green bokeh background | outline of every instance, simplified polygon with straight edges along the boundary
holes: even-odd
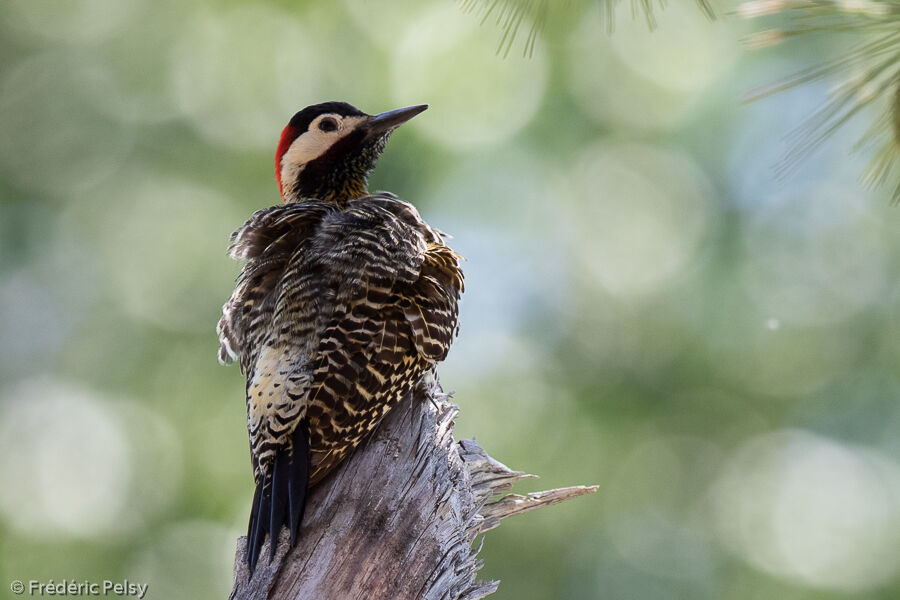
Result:
[[[370,183],[415,203],[429,222],[455,236],[453,246],[468,258],[460,337],[440,376],[461,407],[457,435],[476,438],[496,459],[543,477],[520,486],[520,491],[598,483],[598,494],[509,521],[485,537],[483,577],[502,579],[497,599],[736,600],[900,597],[900,408],[897,404],[899,212],[855,181],[866,159],[846,152],[868,121],[855,122],[782,181],[773,176],[789,131],[812,113],[828,92],[827,85],[810,85],[749,106],[738,102],[742,92],[843,50],[840,40],[804,41],[749,54],[738,41],[758,25],[727,18],[710,24],[692,2],[670,3],[653,34],[623,6],[611,37],[596,5],[550,23],[531,58],[521,57],[522,36],[506,59],[495,54],[502,30],[448,1],[362,1],[2,0],[0,10],[0,597],[13,579],[148,582],[150,599],[223,599],[230,589],[234,542],[245,526],[252,490],[240,373],[217,365],[214,326],[240,266],[223,255],[228,236],[252,211],[278,202],[271,159],[281,127],[297,109],[324,100],[346,100],[371,113],[425,101],[432,108],[396,133]]]

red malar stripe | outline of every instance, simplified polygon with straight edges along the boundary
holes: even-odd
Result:
[[[298,136],[300,132],[289,124],[283,130],[277,148],[275,158],[275,175],[281,196],[283,201],[284,196],[281,178],[281,162],[282,158],[292,143]]]

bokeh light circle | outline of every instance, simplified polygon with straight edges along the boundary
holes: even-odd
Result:
[[[256,4],[197,12],[193,26],[185,28],[184,37],[172,51],[171,84],[176,104],[201,134],[212,142],[239,149],[274,149],[279,133],[294,112],[305,105],[321,101],[319,49],[314,35],[296,19],[272,7]]]
[[[687,154],[676,149],[666,149],[634,143],[603,141],[586,148],[570,176],[570,207],[577,234],[575,253],[585,270],[598,284],[616,296],[638,296],[656,291],[681,271],[695,254],[706,232],[711,214],[711,187],[704,174]]]
[[[711,87],[735,62],[739,47],[726,29],[710,27],[694,6],[673,3],[657,13],[658,27],[651,32],[642,18],[618,17],[614,34],[610,36],[601,9],[593,4],[585,8],[585,14],[571,34],[568,45],[568,83],[573,97],[583,111],[596,121],[620,127],[624,125],[637,130],[663,130],[673,128],[682,122],[702,104]]]
[[[134,450],[121,423],[111,414],[105,402],[89,392],[49,381],[31,381],[6,390],[0,405],[0,447],[5,458],[0,463],[0,510],[7,525],[28,536],[92,537],[117,533],[120,527],[119,515],[126,512],[132,472],[132,457]]]
[[[883,236],[886,232],[862,200],[855,200],[854,183],[829,182],[824,184],[785,187],[780,191],[781,199],[758,209],[751,217],[742,237],[741,281],[761,313],[777,318],[780,324],[823,325],[842,321],[881,301],[888,289],[887,244]]]
[[[668,89],[681,92],[697,92],[709,88],[719,75],[732,66],[741,48],[731,32],[723,28],[711,27],[708,21],[696,7],[686,3],[674,3],[656,14],[657,25],[651,32],[640,18],[619,18],[615,34],[610,38],[612,48],[621,61],[639,75]]]
[[[128,202],[118,202],[98,192],[94,201],[105,205],[104,225],[98,233],[107,271],[108,291],[123,312],[150,321],[169,330],[208,330],[217,317],[218,310],[210,311],[209,299],[221,294],[227,299],[227,284],[233,265],[223,257],[229,235],[245,218],[228,198],[195,183],[139,174],[133,180]]]
[[[0,170],[24,188],[44,192],[69,193],[87,188],[112,174],[127,158],[133,139],[133,132],[110,119],[93,102],[90,89],[108,89],[109,79],[104,71],[74,56],[59,52],[50,52],[28,58],[6,71],[0,87]]]
[[[99,40],[113,35],[138,15],[141,0],[116,0],[112,2],[105,0],[67,0],[63,2],[44,2],[29,0],[9,0],[9,6],[13,24],[38,37],[75,42],[95,43]]]
[[[554,309],[565,303],[569,295],[569,273],[565,246],[555,241],[568,232],[567,215],[546,199],[552,197],[553,174],[532,156],[512,150],[499,156],[477,156],[455,169],[423,195],[430,202],[423,212],[429,222],[452,235],[451,246],[466,258],[463,268],[468,285],[461,307],[460,321],[466,334],[460,336],[442,372],[472,380],[500,369],[527,370],[544,358],[541,346],[561,334],[560,311]],[[533,325],[546,310],[554,310],[556,319],[554,330],[545,330],[541,345],[534,345],[522,334],[525,328]]]
[[[708,578],[713,568],[713,550],[700,520],[695,518],[702,509],[702,499],[695,494],[697,488],[705,484],[717,465],[720,455],[716,445],[706,440],[689,436],[653,435],[640,442],[616,464],[614,473],[606,485],[606,507],[604,514],[609,538],[616,550],[625,562],[642,571],[670,578],[703,580]]]
[[[528,123],[539,109],[547,83],[547,58],[540,46],[529,59],[514,53],[505,58],[497,55],[498,34],[494,28],[478,27],[478,20],[460,10],[458,6],[448,4],[434,7],[413,23],[396,46],[393,67],[393,96],[398,105],[430,103],[429,112],[412,122],[413,126],[430,138],[450,148],[461,149],[496,143],[513,135]]]
[[[360,2],[356,0],[342,0],[343,12],[356,26],[356,31],[369,41],[388,51],[395,50],[398,41],[407,31],[410,21],[418,19],[429,9],[429,5],[418,0],[396,0],[389,2]]]
[[[900,465],[878,452],[799,430],[781,430],[753,438],[739,449],[714,487],[715,513],[720,535],[729,547],[755,567],[802,585],[838,591],[859,592],[876,588],[894,578],[900,570],[900,556],[896,552],[900,539]]]
[[[231,588],[236,541],[241,532],[211,521],[192,520],[174,523],[158,532],[136,557],[127,572],[133,580],[149,582],[153,597],[171,600],[194,600],[198,598],[226,598]]]

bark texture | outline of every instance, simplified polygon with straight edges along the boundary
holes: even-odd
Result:
[[[329,477],[311,491],[297,547],[289,552],[287,531],[283,529],[274,560],[268,562],[268,541],[251,580],[243,560],[247,538],[239,538],[235,560],[235,583],[229,600],[396,600],[481,599],[495,591],[500,582],[475,579],[482,564],[477,556],[480,546],[472,547],[477,535],[498,526],[503,518],[594,492],[598,487],[577,486],[491,500],[518,480],[534,476],[512,470],[488,456],[474,440],[453,441],[453,425],[458,409],[434,381],[427,383],[392,410],[367,441]]]

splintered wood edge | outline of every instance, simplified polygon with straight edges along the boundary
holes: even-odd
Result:
[[[499,526],[501,520],[508,517],[525,513],[540,508],[560,503],[583,495],[595,493],[599,486],[574,486],[530,493],[526,495],[509,494],[497,501],[489,503],[483,506],[479,513],[484,519],[480,527],[480,532],[486,532]]]

